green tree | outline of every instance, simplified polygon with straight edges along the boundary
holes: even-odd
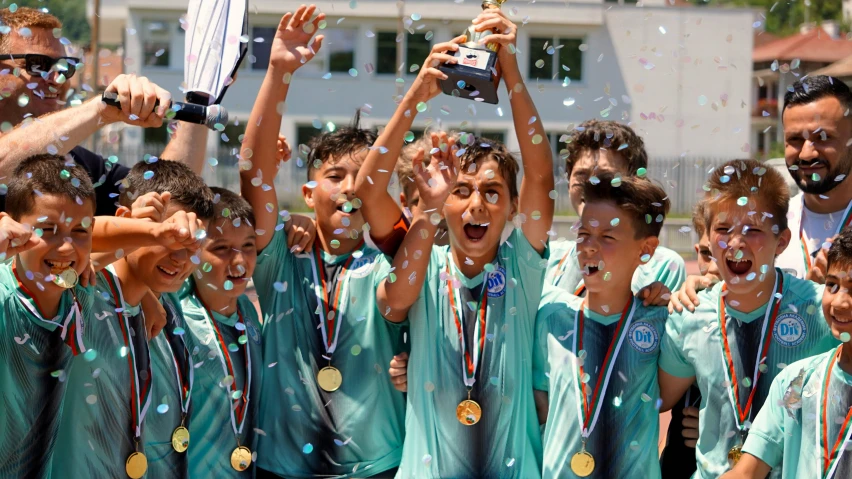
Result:
[[[62,35],[76,45],[87,46],[90,40],[90,26],[86,14],[86,6],[87,0],[0,0],[0,8],[9,8],[13,5],[19,7],[27,7],[39,9],[47,9],[47,11],[58,18],[63,24]]]
[[[692,0],[696,5],[734,6],[755,8],[763,11],[766,19],[761,19],[765,24],[766,31],[775,34],[785,35],[797,32],[801,24],[805,22],[806,10],[809,22],[818,22],[830,20],[843,21],[842,14],[842,0]]]

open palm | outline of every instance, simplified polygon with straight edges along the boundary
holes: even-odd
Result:
[[[306,6],[302,5],[295,13],[288,12],[281,19],[271,46],[270,61],[272,66],[289,72],[293,72],[313,58],[321,46],[324,35],[313,36],[319,31],[318,23],[325,18],[325,14],[321,13],[311,20],[316,9],[315,5]]]
[[[435,210],[439,213],[443,210],[444,203],[456,184],[459,167],[459,159],[456,153],[455,140],[447,137],[446,133],[436,134],[432,132],[433,152],[427,165],[423,162],[424,152],[420,150],[413,160],[415,182],[420,194],[420,200],[424,212]]]

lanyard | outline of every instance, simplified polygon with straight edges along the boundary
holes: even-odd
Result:
[[[336,291],[333,307],[329,296],[329,291],[334,289],[332,285],[328,285],[324,266],[319,245],[316,245],[312,254],[312,263],[311,261],[315,292],[319,306],[320,321],[324,347],[329,358],[335,352],[338,342],[340,327],[342,323],[342,308],[348,287],[349,278],[347,274],[349,268],[354,260],[354,252],[360,250],[363,244],[363,240],[345,262],[337,276],[336,282],[340,284]]]
[[[68,314],[61,322],[52,320],[45,319],[41,311],[42,309],[35,295],[24,285],[19,276],[16,265],[13,265],[13,273],[18,283],[17,297],[22,304],[38,321],[61,329],[61,338],[72,350],[73,355],[86,351],[82,337],[83,332],[81,307],[72,288],[71,293],[74,297],[74,302]]]
[[[250,399],[250,393],[252,374],[250,348],[250,341],[246,340],[244,345],[245,363],[246,363],[245,374],[246,382],[241,394],[241,403],[234,407],[229,406],[231,423],[234,434],[238,437],[242,432],[246,417],[246,413]],[[229,387],[233,400],[233,393],[236,389],[236,378],[234,374],[234,368],[222,334],[218,324],[213,318],[213,314],[203,302],[198,294],[196,289],[196,297],[203,307],[206,317],[216,333],[217,344],[220,354],[220,359],[224,374],[235,379]],[[245,331],[246,323],[237,305],[237,312],[239,319],[237,325],[242,325],[242,329],[235,327],[238,331]]]
[[[599,415],[614,366],[626,336],[636,308],[636,300],[632,297],[622,312],[613,337],[608,348],[602,364],[603,381],[597,381],[591,403],[587,402],[586,383],[582,381],[585,374],[582,364],[577,368],[575,382],[575,393],[577,397],[578,413],[582,437],[585,439],[589,437],[595,428]],[[572,347],[575,358],[583,348],[583,338],[585,318],[581,307],[575,315],[574,330],[574,338]]]
[[[738,387],[739,381],[735,369],[732,353],[730,349],[726,327],[727,320],[725,300],[726,283],[722,287],[722,294],[720,294],[718,320],[720,324],[721,340],[723,355],[724,368],[729,386],[729,398],[734,408],[736,425],[739,431],[744,432],[744,423],[750,419],[753,402],[761,373],[759,366],[764,363],[769,351],[771,335],[766,331],[772,331],[780,308],[781,301],[779,297],[783,289],[783,275],[776,269],[776,278],[774,288],[774,294],[770,297],[762,326],[761,335],[753,377],[752,388],[744,409],[740,407],[740,401]]]
[[[822,478],[829,478],[833,476],[841,457],[852,437],[852,421],[852,407],[847,414],[831,450],[829,452],[828,429],[828,419],[827,415],[829,390],[832,370],[838,360],[842,346],[837,348],[836,352],[828,362],[823,383],[817,403],[821,410],[817,418],[817,435],[819,448],[821,452],[820,469]]]
[[[137,354],[142,353],[136,351],[131,334],[132,329],[128,317],[121,312],[116,311],[123,337],[125,347],[129,350],[128,363],[131,379],[131,401],[132,423],[134,427],[134,438],[138,441],[141,436],[143,422],[149,408],[151,400],[152,381],[153,377],[150,365],[150,353],[147,346],[144,352],[148,357],[148,378],[140,382],[139,372],[137,368]],[[105,271],[104,275],[110,288],[116,309],[123,309],[125,303],[119,282],[109,273]],[[143,338],[146,345],[148,338]],[[146,334],[143,327],[142,334]]]
[[[166,348],[173,362],[180,398],[181,409],[183,419],[187,416],[191,399],[194,380],[194,369],[190,353],[185,342],[183,335],[177,335],[186,353],[185,371],[180,366],[176,356],[171,346],[171,342],[167,341]]]
[[[468,350],[464,338],[464,316],[460,299],[456,297],[458,290],[452,287],[452,278],[450,274],[450,263],[452,259],[448,257],[447,268],[447,284],[449,295],[450,308],[453,314],[462,353],[462,367],[464,384],[468,389],[472,388],[476,380],[476,374],[481,356],[484,354],[485,340],[487,325],[487,279],[483,279],[481,294],[477,309],[479,318],[475,326],[475,339],[472,343],[473,347],[473,354]]]
[[[809,273],[813,266],[812,264],[811,255],[807,245],[808,241],[807,235],[804,229],[804,220],[806,209],[803,195],[801,204],[800,229],[800,242],[805,264],[805,274]],[[843,220],[839,224],[832,236],[839,234],[844,228],[852,223],[852,202],[850,202],[843,214]]]

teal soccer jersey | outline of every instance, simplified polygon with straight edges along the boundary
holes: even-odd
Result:
[[[207,309],[195,293],[194,280],[190,278],[181,292],[183,313],[187,323],[187,335],[193,352],[192,359],[196,367],[193,389],[195,397],[190,425],[193,441],[189,451],[190,477],[206,477],[215,471],[215,477],[247,477],[248,472],[240,472],[232,468],[230,458],[238,444],[256,451],[256,413],[260,395],[263,370],[260,325],[255,307],[245,295],[238,297],[238,311],[229,317]]]
[[[765,462],[776,472],[780,470],[782,479],[815,478],[852,478],[852,454],[849,447],[850,427],[842,428],[852,405],[852,376],[841,369],[835,359],[837,348],[828,352],[793,363],[783,370],[774,380],[766,402],[752,425],[743,450]],[[825,381],[830,366],[830,381]],[[823,399],[827,405],[828,409],[823,409]]]
[[[451,260],[449,247],[433,247],[423,289],[409,313],[411,332],[411,358],[408,364],[408,407],[406,417],[406,438],[398,478],[479,477],[503,477],[528,478],[541,476],[541,438],[533,399],[532,352],[534,341],[534,319],[541,295],[546,261],[532,246],[520,230],[516,228],[506,242],[501,245],[490,272],[484,271],[472,279],[465,277]],[[460,337],[466,337],[464,350],[475,352],[484,334],[484,346],[479,355],[470,397],[481,406],[481,420],[472,426],[462,424],[457,416],[457,407],[469,396]],[[484,329],[481,321],[482,303],[486,311]],[[464,335],[458,332],[463,323]]]
[[[800,279],[776,269],[778,278],[783,277],[783,288],[777,308],[777,314],[773,325],[766,305],[752,312],[739,312],[729,305],[725,308],[731,319],[726,322],[727,342],[734,368],[740,409],[745,410],[755,375],[760,374],[753,400],[750,416],[745,420],[752,421],[765,402],[772,381],[787,365],[806,357],[826,351],[837,344],[823,318],[821,299],[824,286]],[[731,384],[719,321],[720,295],[724,283],[719,283],[711,289],[699,293],[700,304],[693,313],[688,312],[672,315],[667,322],[660,363],[660,367],[669,374],[679,377],[695,377],[702,396],[699,415],[699,437],[696,449],[697,477],[714,478],[729,470],[727,455],[731,448],[741,444],[742,440],[737,424],[739,420],[733,404],[734,391],[727,384]],[[767,356],[763,365],[756,364],[758,351],[763,351]],[[762,344],[768,345],[768,352],[760,348]],[[773,301],[780,295],[773,293]]]
[[[402,350],[402,326],[386,322],[376,307],[375,290],[391,269],[387,259],[377,251],[361,246],[351,253],[335,256],[315,250],[309,254],[294,255],[289,252],[285,231],[279,229],[268,246],[259,255],[254,278],[263,314],[263,381],[258,412],[257,467],[285,477],[313,477],[317,475],[365,477],[391,469],[399,464],[404,434],[404,395],[393,388],[387,372],[390,360]],[[317,376],[320,370],[330,365],[337,369],[343,378],[338,390],[329,393],[319,387]]]
[[[95,291],[94,314],[85,316],[83,340],[88,350],[87,354],[74,356],[68,369],[66,391],[63,401],[63,414],[60,421],[52,464],[52,477],[99,477],[126,478],[125,463],[129,456],[136,451],[145,453],[146,417],[151,414],[152,371],[144,320],[137,307],[132,307],[124,302],[119,281],[108,270],[99,273]]]
[[[189,425],[191,417],[190,411],[197,409],[197,404],[206,401],[206,396],[195,394],[194,383],[195,371],[186,336],[186,325],[177,294],[162,294],[160,301],[166,312],[166,325],[158,336],[149,341],[154,382],[153,382],[151,410],[146,420],[146,432],[145,448],[149,466],[148,474],[150,478],[177,479],[189,477],[188,451],[178,452],[173,448],[172,435],[176,428]],[[201,445],[192,439],[192,432],[190,428],[189,450],[197,449]]]
[[[679,254],[665,247],[658,247],[648,263],[640,265],[634,272],[631,288],[634,294],[646,286],[658,281],[663,283],[672,291],[678,290],[686,278],[685,262]],[[583,276],[576,259],[576,245],[575,241],[561,240],[559,241],[551,242],[551,252],[546,275],[546,283],[560,288],[571,293],[576,293],[583,280]]]
[[[0,265],[0,367],[0,400],[3,406],[0,416],[0,477],[47,478],[61,412],[61,402],[66,385],[67,369],[73,358],[86,352],[82,339],[82,316],[92,314],[92,288],[75,287],[76,303],[71,291],[63,292],[56,317],[48,318],[43,315],[36,298],[18,279],[16,274],[27,274],[7,263]]]
[[[668,313],[666,307],[644,307],[639,300],[632,300],[627,309],[603,316],[583,308],[583,299],[552,287],[547,287],[536,321],[536,345],[534,351],[534,389],[549,392],[549,410],[543,439],[544,445],[543,478],[575,477],[570,466],[570,459],[583,448],[580,412],[584,403],[589,410],[584,418],[589,435],[584,448],[595,458],[595,469],[590,477],[599,479],[634,478],[642,470],[641,477],[651,479],[660,477],[658,450],[659,413],[655,403],[659,395],[658,376],[658,359]],[[588,378],[584,389],[580,381],[578,355],[579,351],[586,351],[581,363]],[[583,318],[582,329],[578,323],[580,310]],[[585,391],[586,399],[581,402],[581,391]]]

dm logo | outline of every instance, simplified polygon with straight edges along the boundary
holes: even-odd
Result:
[[[488,298],[495,298],[502,297],[506,292],[506,278],[505,269],[499,266],[492,272],[488,275],[487,282]]]
[[[803,319],[795,313],[784,313],[778,317],[772,332],[777,342],[782,345],[788,347],[795,347],[799,345],[805,340],[807,333],[807,327]]]
[[[247,333],[251,340],[256,344],[261,344],[261,339],[260,332],[254,324],[248,323],[246,326]]]
[[[659,335],[656,329],[649,323],[644,321],[640,321],[631,325],[628,333],[631,346],[636,350],[642,353],[650,353],[656,350],[659,344]]]
[[[354,259],[349,269],[351,278],[352,277],[361,279],[369,276],[373,269],[373,264],[374,256],[370,255],[365,255],[358,258]]]

